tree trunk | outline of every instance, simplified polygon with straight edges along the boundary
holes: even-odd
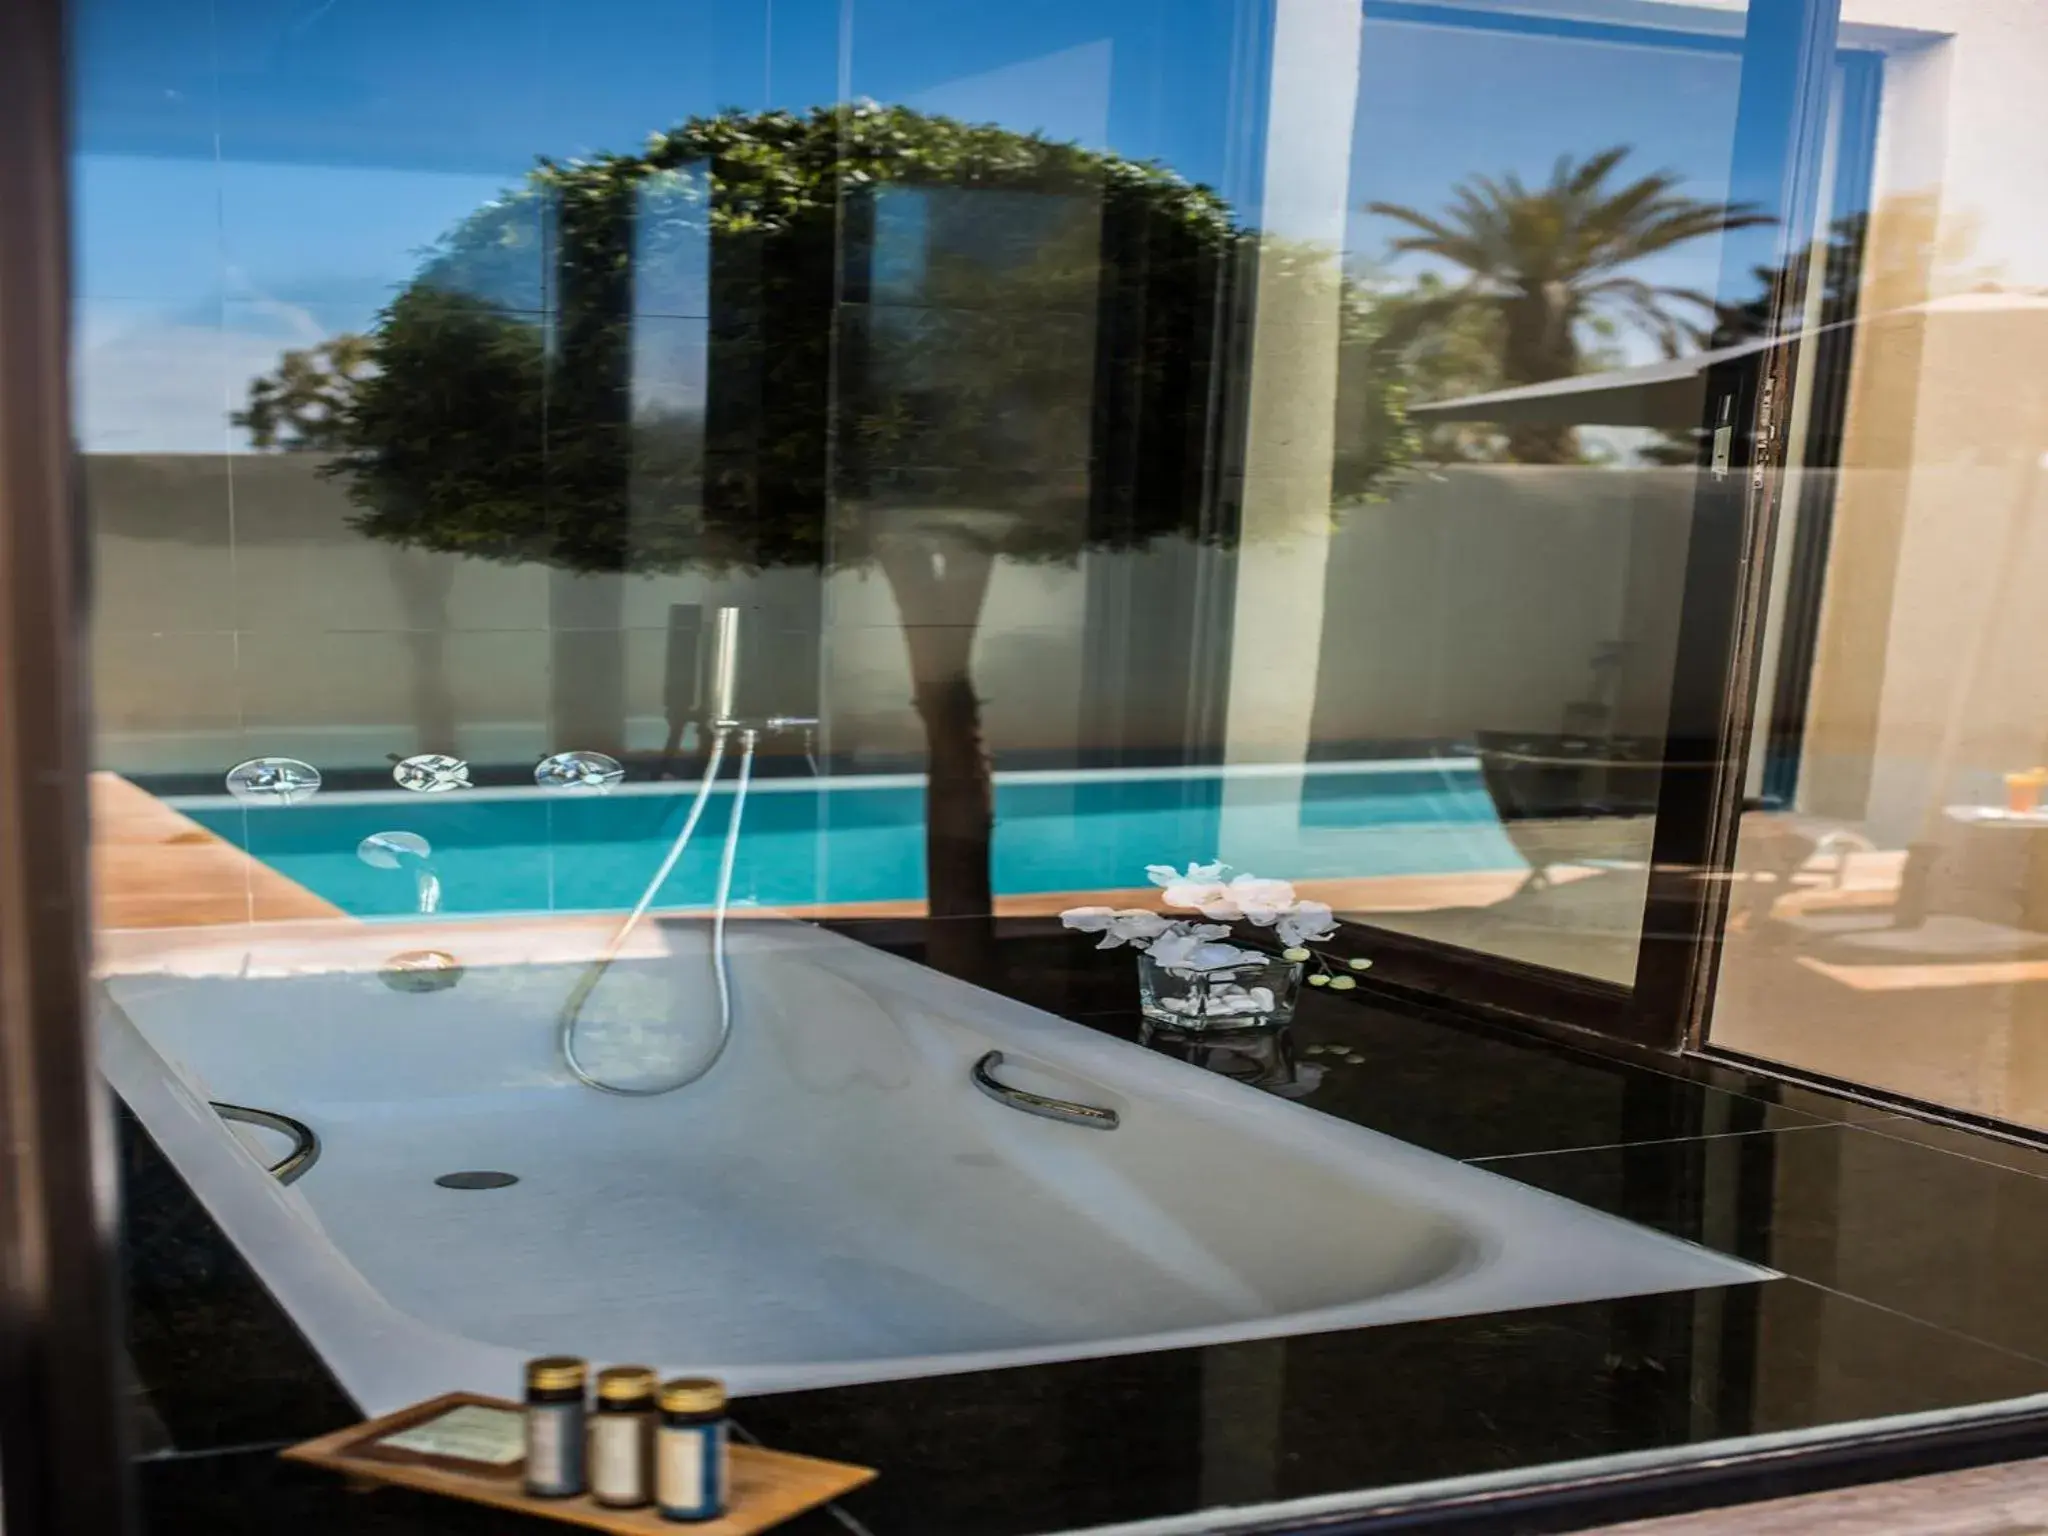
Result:
[[[1524,292],[1504,308],[1503,380],[1511,387],[1546,382],[1575,375],[1579,365],[1578,346],[1573,332],[1571,298],[1561,285],[1552,283]],[[1579,460],[1577,433],[1571,425],[1560,423],[1519,423],[1510,425],[1507,433],[1510,462],[1522,464],[1569,464]]]
[[[559,567],[548,572],[549,620],[548,751],[595,750],[617,757],[626,756],[624,579],[614,572],[581,573]]]
[[[459,757],[457,706],[447,671],[448,603],[457,556],[394,547],[388,551],[388,569],[407,621],[405,641],[411,654],[410,683],[414,737],[412,752],[439,752]]]
[[[905,634],[916,708],[924,726],[927,754],[926,870],[928,898],[927,961],[937,969],[981,983],[991,979],[995,957],[991,857],[994,815],[991,765],[982,736],[981,704],[971,677],[971,651],[994,561],[986,550],[940,547],[924,542],[888,542],[880,550],[879,561],[896,601]]]

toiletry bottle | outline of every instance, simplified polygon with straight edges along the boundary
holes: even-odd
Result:
[[[585,1388],[588,1366],[581,1358],[559,1356],[534,1359],[527,1365],[525,1403],[525,1489],[532,1496],[550,1498],[570,1497],[584,1492],[586,1449]]]
[[[619,1508],[643,1506],[651,1501],[657,1379],[653,1370],[643,1366],[614,1366],[598,1373],[589,1449],[589,1480],[591,1496],[600,1504]]]
[[[656,1502],[661,1516],[672,1521],[699,1521],[713,1519],[725,1511],[727,1483],[726,1398],[723,1384],[713,1379],[677,1379],[664,1384],[659,1395],[660,1418],[656,1455]]]

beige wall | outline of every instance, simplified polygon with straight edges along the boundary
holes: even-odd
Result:
[[[1415,478],[1385,502],[1349,509],[1332,544],[1316,734],[1323,742],[1363,739],[1468,740],[1478,730],[1560,731],[1566,706],[1589,697],[1595,648],[1614,641],[1631,646],[1620,677],[1616,728],[1627,733],[1663,731],[1694,479],[1690,470],[1606,470],[1569,467],[1469,466]]]
[[[547,570],[386,549],[349,531],[346,499],[307,456],[88,456],[98,537],[97,681],[102,763],[133,771],[216,771],[254,753],[284,753],[339,767],[435,746],[433,678],[443,674],[457,750],[483,761],[514,761],[565,744],[548,742],[551,578]],[[1456,737],[1480,728],[1556,729],[1566,704],[1585,695],[1593,646],[1632,636],[1636,704],[1623,728],[1654,730],[1662,704],[1687,494],[1682,473],[1473,468],[1414,481],[1388,502],[1349,511],[1328,541],[1328,565],[1324,623],[1320,649],[1254,625],[1239,651],[1316,683],[1314,734],[1328,741]],[[974,658],[996,750],[1060,752],[1084,744],[1085,568],[1007,565],[997,570]],[[878,575],[844,571],[826,581],[820,689],[832,747],[877,755],[915,752],[921,743],[895,604]],[[659,745],[667,603],[739,600],[771,614],[805,604],[809,573],[783,572],[717,585],[697,575],[624,580],[621,598],[632,744]],[[1193,551],[1172,545],[1148,552],[1089,555],[1096,580],[1118,584],[1117,566],[1161,565],[1170,580],[1192,579]],[[1130,686],[1170,696],[1186,678],[1145,675]]]
[[[326,766],[377,764],[387,753],[446,748],[485,761],[519,761],[568,744],[548,742],[551,616],[584,604],[602,613],[611,603],[573,588],[619,587],[631,746],[659,747],[669,603],[737,602],[774,618],[814,603],[812,573],[787,571],[719,580],[693,574],[648,578],[560,577],[537,565],[508,565],[380,547],[348,529],[348,501],[311,456],[88,455],[87,473],[97,535],[96,701],[101,763],[130,771],[218,771],[251,754],[296,755]],[[976,661],[994,741],[1008,747],[1068,746],[1079,731],[1081,587],[1075,570],[1012,565],[993,581]],[[919,745],[902,634],[887,587],[874,575],[843,572],[828,580],[820,686],[835,745],[843,750],[905,752]],[[453,716],[453,743],[434,728],[438,711]],[[445,679],[445,702],[434,700],[435,676]]]

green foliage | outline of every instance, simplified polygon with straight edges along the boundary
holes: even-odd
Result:
[[[231,415],[232,424],[247,430],[255,447],[290,451],[331,449],[340,446],[346,434],[348,409],[371,364],[371,345],[365,337],[344,334],[309,348],[285,352],[276,373],[252,382],[247,408]]]
[[[1377,499],[1402,468],[1420,455],[1421,438],[1405,411],[1418,375],[1412,361],[1389,343],[1388,332],[1391,310],[1387,297],[1348,280],[1343,289],[1332,477],[1333,499],[1339,507]]]
[[[545,468],[535,451],[547,440],[547,362],[542,328],[472,296],[418,283],[392,301],[371,344],[378,370],[354,389],[329,473],[347,472],[351,497],[375,519],[374,535],[407,545],[511,559],[545,556]]]
[[[1448,321],[1459,311],[1484,310],[1498,327],[1501,383],[1512,386],[1572,376],[1586,367],[1585,338],[1598,319],[1618,320],[1651,336],[1667,357],[1703,343],[1716,316],[1712,297],[1695,289],[1649,282],[1629,270],[1647,257],[1722,231],[1770,221],[1750,205],[1707,202],[1679,193],[1677,175],[1659,171],[1616,186],[1612,180],[1629,150],[1617,145],[1581,161],[1560,157],[1547,184],[1532,188],[1515,175],[1470,177],[1453,188],[1450,203],[1436,215],[1402,205],[1374,202],[1369,210],[1397,221],[1409,230],[1390,241],[1391,253],[1430,255],[1463,271],[1464,280],[1415,304],[1407,323],[1411,332]],[[1569,426],[1519,426],[1508,433],[1511,455],[1523,462],[1566,463],[1576,455]]]
[[[325,447],[334,448],[365,534],[417,547],[594,571],[864,564],[884,540],[938,533],[946,545],[1014,559],[1071,561],[1083,547],[1135,547],[1172,533],[1228,539],[1235,519],[1209,505],[1221,403],[1235,382],[1225,325],[1253,243],[1221,198],[1166,169],[1026,134],[871,104],[796,112],[718,113],[654,136],[640,153],[545,164],[439,241],[416,279],[382,313]],[[1379,403],[1378,449],[1348,474],[1361,490],[1399,470],[1407,444],[1392,391]]]
[[[1346,280],[1337,411],[1335,486],[1339,505],[1378,498],[1413,463],[1485,462],[1500,458],[1504,441],[1498,429],[1474,423],[1439,423],[1420,428],[1407,414],[1408,403],[1456,398],[1497,388],[1500,380],[1498,316],[1480,307],[1441,304],[1446,290],[1442,279],[1430,272],[1403,289],[1369,273],[1355,273]]]

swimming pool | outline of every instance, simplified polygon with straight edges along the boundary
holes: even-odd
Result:
[[[1503,833],[1472,758],[1311,764],[1307,766],[1004,772],[997,775],[993,876],[998,895],[1142,886],[1146,864],[1222,856],[1263,875],[1295,880],[1519,868],[1522,862]],[[177,809],[352,915],[412,916],[417,897],[410,873],[368,867],[355,856],[358,843],[373,832],[403,830],[430,841],[445,914],[620,910],[632,906],[680,829],[693,784],[630,784],[602,798],[490,789],[431,797],[403,792],[329,793],[297,806],[249,808],[224,796],[174,798]],[[919,775],[757,780],[747,800],[735,874],[735,901],[777,906],[916,900],[924,895],[924,781]],[[709,903],[732,792],[729,783],[716,792],[690,848],[663,888],[660,905],[682,907]]]

